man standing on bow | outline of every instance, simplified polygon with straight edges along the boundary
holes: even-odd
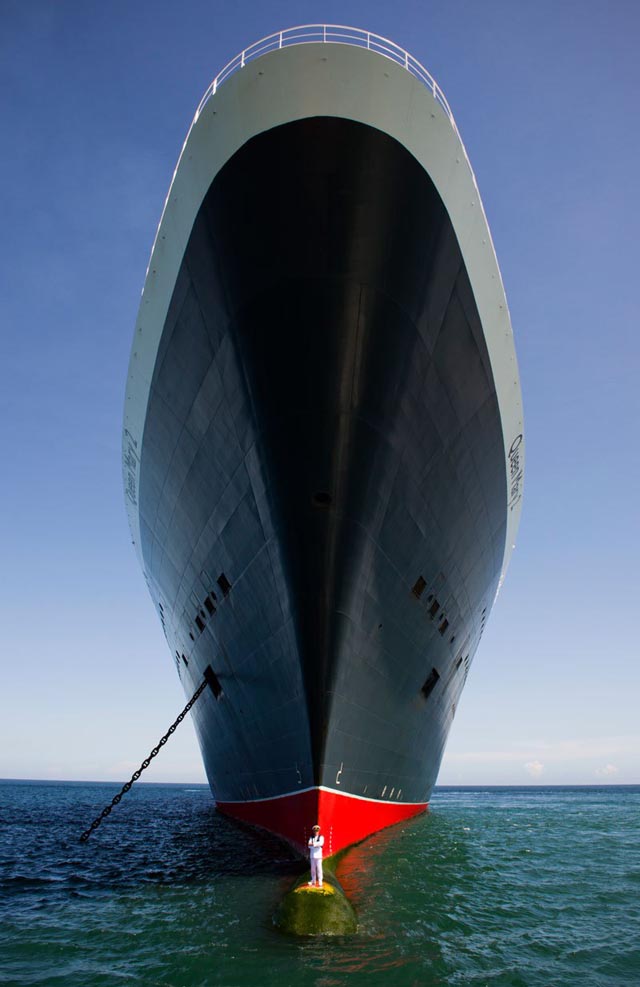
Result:
[[[324,836],[320,835],[320,826],[317,824],[312,827],[312,835],[307,842],[310,849],[311,879],[309,886],[323,887],[323,867],[322,860],[323,856]]]

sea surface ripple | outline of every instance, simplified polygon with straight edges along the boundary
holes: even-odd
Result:
[[[3,985],[81,987],[134,984],[152,987],[289,987],[334,987],[344,984],[396,987],[451,985],[530,987],[634,987],[640,984],[640,787],[436,789],[429,814],[376,835],[348,852],[337,872],[359,914],[359,934],[350,938],[288,939],[272,927],[273,910],[304,866],[279,840],[237,825],[216,813],[208,788],[194,785],[138,785],[84,845],[78,835],[114,794],[118,786],[103,784],[0,781],[0,981]]]

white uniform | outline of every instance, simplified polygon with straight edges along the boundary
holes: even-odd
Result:
[[[322,885],[323,881],[323,870],[322,863],[324,840],[324,836],[320,835],[315,835],[309,839],[308,844],[310,851],[311,879],[311,884],[318,884]]]

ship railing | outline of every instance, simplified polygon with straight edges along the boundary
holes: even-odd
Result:
[[[226,64],[214,79],[202,99],[195,116],[196,121],[204,107],[223,82],[237,71],[241,70],[247,63],[269,52],[294,45],[316,43],[346,44],[374,51],[390,59],[403,67],[420,81],[427,88],[444,111],[457,134],[457,129],[450,107],[442,91],[425,67],[408,52],[390,40],[374,33],[350,26],[329,24],[310,24],[290,28],[270,35],[256,42],[238,54]]]

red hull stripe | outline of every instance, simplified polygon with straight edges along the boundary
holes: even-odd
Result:
[[[240,820],[268,830],[285,839],[302,852],[306,852],[307,842],[313,825],[318,822],[325,837],[325,855],[329,856],[379,830],[405,820],[426,810],[428,803],[407,804],[375,801],[320,788],[316,788],[271,799],[245,802],[218,802],[217,807],[221,812]]]

